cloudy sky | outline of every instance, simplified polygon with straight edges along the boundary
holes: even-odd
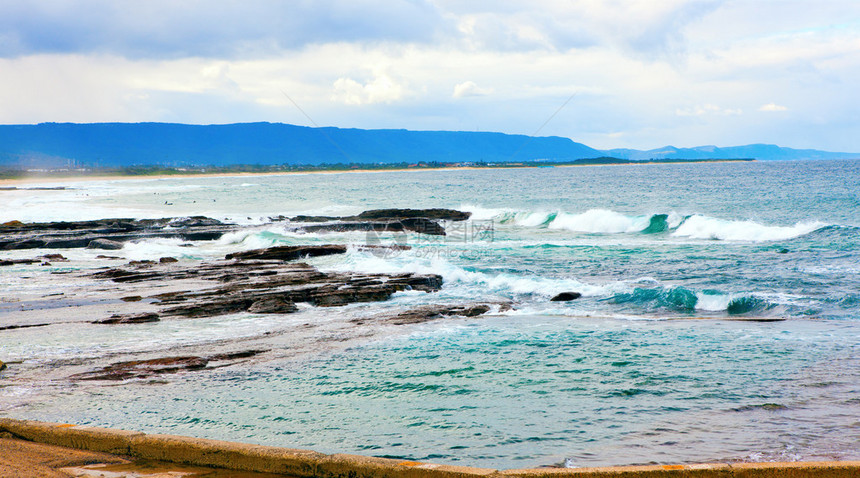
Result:
[[[0,123],[151,121],[204,124],[264,121],[345,127],[483,131],[564,136],[597,148],[629,147],[646,150],[669,144],[682,147],[710,144],[728,146],[759,142],[860,153],[860,0],[528,0],[524,1],[374,0],[283,1],[165,0],[0,0]]]

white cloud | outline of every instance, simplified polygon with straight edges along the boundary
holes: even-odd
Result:
[[[460,98],[474,96],[483,96],[491,94],[494,90],[491,88],[484,88],[478,87],[476,83],[472,81],[468,81],[455,85],[452,96],[454,98]]]
[[[860,100],[854,79],[860,75],[860,24],[860,2],[833,0],[811,9],[803,2],[746,2],[683,0],[563,1],[559,0],[458,2],[451,0],[401,1],[390,10],[379,0],[268,3],[254,0],[247,9],[222,0],[209,1],[210,8],[154,0],[160,8],[97,0],[86,1],[105,7],[92,16],[58,15],[58,11],[76,11],[83,2],[35,0],[5,3],[0,11],[0,123],[53,121],[172,121],[196,123],[258,121],[309,122],[286,95],[321,125],[367,128],[455,129],[531,134],[576,91],[578,95],[541,130],[541,134],[565,136],[599,148],[706,144],[731,145],[757,142],[848,151],[860,150],[853,132],[860,129]],[[786,111],[776,104],[762,106],[762,99],[791,98],[791,115],[774,114],[769,122],[745,111]],[[301,19],[281,24],[286,14],[299,12]],[[482,94],[480,102],[463,100]]]
[[[342,77],[337,79],[333,84],[334,92],[331,97],[332,101],[340,102],[349,105],[366,105],[380,103],[392,103],[402,99],[406,91],[406,88],[386,74],[381,74],[366,83],[362,84],[350,78]]]
[[[722,108],[713,104],[706,104],[702,105],[698,105],[692,108],[687,108],[683,109],[679,108],[675,112],[677,116],[693,116],[716,115],[726,116],[739,115],[743,115],[743,110],[738,108],[739,109]]]
[[[773,103],[769,103],[761,106],[758,110],[765,112],[778,112],[787,111],[788,109],[787,107]]]

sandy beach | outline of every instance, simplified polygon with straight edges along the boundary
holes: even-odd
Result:
[[[270,172],[203,173],[179,174],[170,175],[166,174],[152,175],[92,175],[70,176],[37,176],[8,179],[0,179],[0,187],[13,187],[31,184],[58,184],[70,182],[112,181],[121,180],[153,180],[172,179],[215,178],[221,177],[228,178],[307,175],[312,174],[316,175],[362,173],[415,172],[444,171],[457,171],[495,169],[531,169],[527,166],[520,167],[487,168],[467,167],[423,168],[382,169],[321,170]]]

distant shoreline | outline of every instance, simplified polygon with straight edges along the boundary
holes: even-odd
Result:
[[[736,162],[753,162],[757,160],[744,158],[734,159],[693,159],[647,160],[640,161],[606,158],[602,161],[594,160],[583,160],[559,163],[541,163],[521,164],[517,163],[461,166],[448,165],[440,166],[430,165],[411,167],[317,167],[309,166],[305,169],[256,171],[238,170],[224,170],[230,168],[201,168],[193,169],[167,168],[153,169],[151,173],[147,170],[141,172],[90,170],[77,173],[62,171],[39,173],[30,173],[23,171],[13,171],[11,177],[0,178],[0,191],[13,189],[18,185],[41,183],[55,184],[72,181],[146,180],[154,180],[178,178],[256,177],[313,174],[367,173],[446,171],[555,168],[560,167],[608,166],[633,166],[671,164],[689,164]]]

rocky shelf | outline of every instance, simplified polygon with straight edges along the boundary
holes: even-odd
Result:
[[[0,250],[35,249],[88,248],[114,250],[121,249],[126,242],[158,238],[178,238],[188,241],[203,241],[219,239],[225,233],[237,230],[239,226],[203,216],[153,219],[133,219],[123,218],[86,221],[31,223],[12,221],[0,224]],[[441,221],[464,221],[470,217],[470,213],[446,209],[381,209],[366,211],[358,215],[341,217],[318,216],[272,217],[272,221],[290,221],[286,229],[296,232],[318,233],[323,232],[414,232],[431,235],[446,235],[445,228]]]
[[[302,302],[321,307],[341,306],[357,302],[387,301],[395,292],[407,290],[434,292],[442,287],[442,276],[434,274],[391,274],[325,273],[305,263],[288,261],[314,255],[345,253],[346,247],[338,245],[278,247],[232,254],[223,260],[184,265],[168,261],[139,261],[93,273],[90,277],[124,283],[156,282],[174,284],[188,283],[188,287],[138,299],[134,301],[146,300],[158,307],[158,311],[112,316],[97,323],[122,323],[151,322],[163,316],[186,317],[206,317],[241,312],[285,314],[297,311],[295,303]]]
[[[198,217],[150,219],[103,219],[91,221],[36,223],[23,223],[15,220],[0,225],[0,250],[32,249],[43,248],[53,249],[68,248],[121,249],[124,242],[156,238],[180,238],[187,241],[216,240],[226,233],[235,230],[237,226],[206,217]]]
[[[288,220],[292,223],[303,223],[303,225],[291,226],[292,230],[302,232],[351,232],[356,231],[363,232],[367,231],[380,232],[404,232],[408,231],[431,235],[446,235],[446,231],[440,221],[464,221],[470,218],[471,213],[448,209],[387,209],[369,210],[353,216],[310,216],[302,215],[289,218],[284,217],[272,218],[274,220]]]

